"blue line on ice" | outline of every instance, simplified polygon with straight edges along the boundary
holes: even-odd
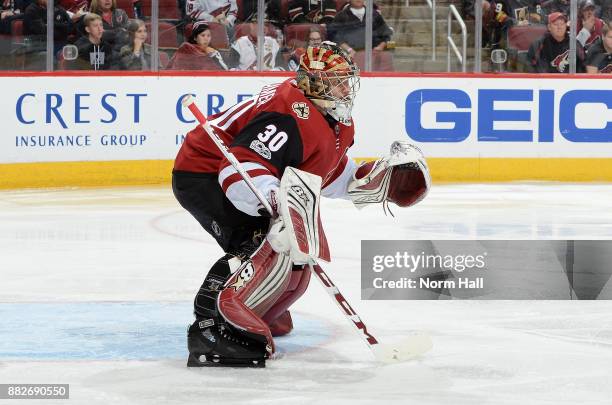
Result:
[[[152,360],[186,358],[186,332],[188,324],[192,321],[192,303],[134,302],[129,303],[113,302],[83,302],[79,303],[0,303],[0,360]],[[300,351],[329,340],[331,333],[321,320],[310,318],[303,314],[293,313],[295,329],[290,335],[276,339],[278,351],[286,353]]]

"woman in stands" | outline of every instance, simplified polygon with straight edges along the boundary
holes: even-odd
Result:
[[[141,20],[136,19],[129,22],[127,29],[129,37],[129,43],[121,48],[119,56],[120,69],[125,70],[150,70],[151,66],[151,47],[146,42],[148,35],[145,23]]]
[[[167,68],[174,70],[227,70],[228,68],[219,51],[210,46],[212,36],[208,24],[202,21],[194,23],[191,33],[188,38],[188,42],[183,43],[179,48],[170,61]]]
[[[321,30],[316,26],[310,26],[308,34],[307,42],[306,46],[316,46],[320,45],[323,39],[322,37]],[[297,71],[299,67],[301,58],[305,51],[304,47],[297,48],[291,53],[288,64],[288,69],[293,71]]]

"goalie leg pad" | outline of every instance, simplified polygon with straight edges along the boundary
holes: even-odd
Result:
[[[279,192],[277,198],[280,217],[289,246],[289,250],[292,261],[299,264],[316,263],[318,259],[330,262],[330,255],[328,243],[321,222],[319,212],[319,205],[322,180],[319,176],[287,166],[281,180]]]
[[[274,352],[274,344],[271,332],[267,324],[261,318],[276,302],[287,288],[290,278],[292,263],[288,255],[276,253],[266,240],[249,260],[245,261],[227,281],[217,299],[217,307],[223,318],[233,327],[240,332],[261,337],[266,343],[266,349],[269,355]]]
[[[269,326],[273,336],[281,336],[289,333],[293,328],[292,320],[288,308],[300,298],[306,290],[309,284],[311,272],[301,266],[294,266],[291,274],[290,281],[286,289],[277,301],[266,313],[262,318]]]

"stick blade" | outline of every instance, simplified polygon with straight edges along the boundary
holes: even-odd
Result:
[[[393,344],[378,344],[373,347],[373,349],[376,359],[380,362],[387,364],[399,363],[409,361],[422,355],[432,349],[433,345],[431,337],[426,334],[415,334],[401,340]]]

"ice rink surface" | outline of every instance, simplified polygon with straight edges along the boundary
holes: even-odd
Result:
[[[345,404],[395,403],[400,404],[611,404],[612,392],[612,301],[360,301],[360,241],[367,239],[612,239],[612,186],[539,183],[492,185],[437,185],[423,203],[409,209],[393,209],[395,217],[385,216],[379,206],[357,211],[348,201],[323,201],[322,216],[332,253],[332,262],[323,266],[373,333],[383,342],[392,342],[415,331],[426,331],[433,336],[434,348],[419,360],[381,367],[373,362],[370,353],[314,278],[306,294],[293,308],[296,327],[293,333],[276,341],[281,358],[268,362],[266,369],[190,369],[186,367],[186,328],[191,319],[191,302],[206,273],[222,252],[211,239],[175,201],[168,187],[2,191],[0,199],[0,383],[70,383],[70,404],[244,404],[340,403]]]

